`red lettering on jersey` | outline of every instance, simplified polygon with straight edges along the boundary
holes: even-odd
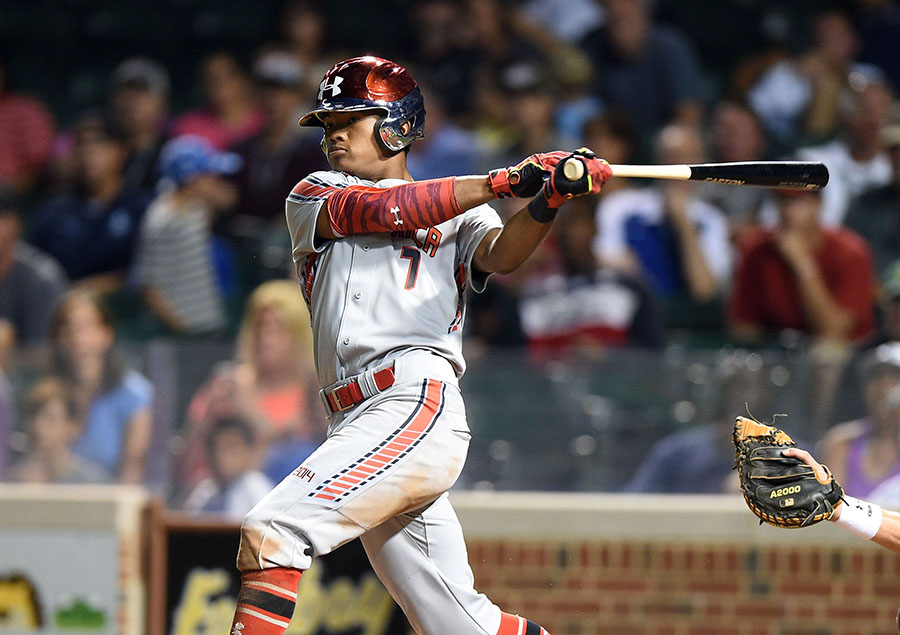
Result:
[[[421,249],[431,257],[434,257],[442,239],[442,232],[434,227],[426,228],[426,237]]]

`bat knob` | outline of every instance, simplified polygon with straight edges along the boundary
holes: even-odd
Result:
[[[573,158],[568,158],[563,165],[563,173],[566,178],[571,181],[578,181],[584,176],[585,168],[583,163],[579,159]]]

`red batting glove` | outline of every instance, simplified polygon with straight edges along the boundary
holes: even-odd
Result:
[[[568,199],[578,196],[600,193],[603,184],[612,176],[612,171],[608,164],[605,160],[596,158],[595,154],[587,148],[580,149],[558,161],[549,178],[544,182],[543,193],[549,208],[558,208]],[[584,167],[584,172],[581,178],[576,180],[569,180],[561,169],[556,168],[571,158],[581,161]]]
[[[534,196],[540,191],[545,179],[561,159],[570,155],[561,151],[554,152],[533,154],[514,166],[494,170],[489,173],[489,187],[498,198],[514,197],[521,198],[529,198]]]

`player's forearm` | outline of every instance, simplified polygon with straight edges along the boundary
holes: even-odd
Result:
[[[402,184],[388,188],[350,186],[333,194],[327,201],[327,213],[320,216],[317,228],[318,236],[325,238],[337,238],[358,234],[421,229],[432,227],[451,219],[467,210],[494,199],[496,195],[490,190],[487,175],[475,176],[451,177]]]
[[[529,257],[548,234],[552,225],[550,222],[540,223],[535,221],[529,213],[527,208],[523,208],[507,221],[499,233],[489,234],[478,248],[473,258],[473,264],[479,271],[507,274],[515,270]]]
[[[462,209],[466,210],[491,201],[497,197],[491,189],[487,175],[478,175],[476,176],[463,176],[454,178],[454,191],[458,202]]]
[[[876,543],[897,553],[900,554],[900,513],[892,511],[884,510],[883,515],[882,522],[878,532],[872,540]]]

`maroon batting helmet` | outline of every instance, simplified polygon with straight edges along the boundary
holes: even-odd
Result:
[[[349,59],[335,64],[325,75],[320,84],[315,108],[300,119],[298,123],[302,126],[323,126],[319,117],[320,113],[372,110],[381,110],[385,115],[376,126],[377,136],[389,150],[400,151],[418,138],[424,137],[425,112],[424,100],[417,83],[404,67],[385,59],[372,56],[363,56]],[[404,135],[401,128],[408,121],[411,129]]]

